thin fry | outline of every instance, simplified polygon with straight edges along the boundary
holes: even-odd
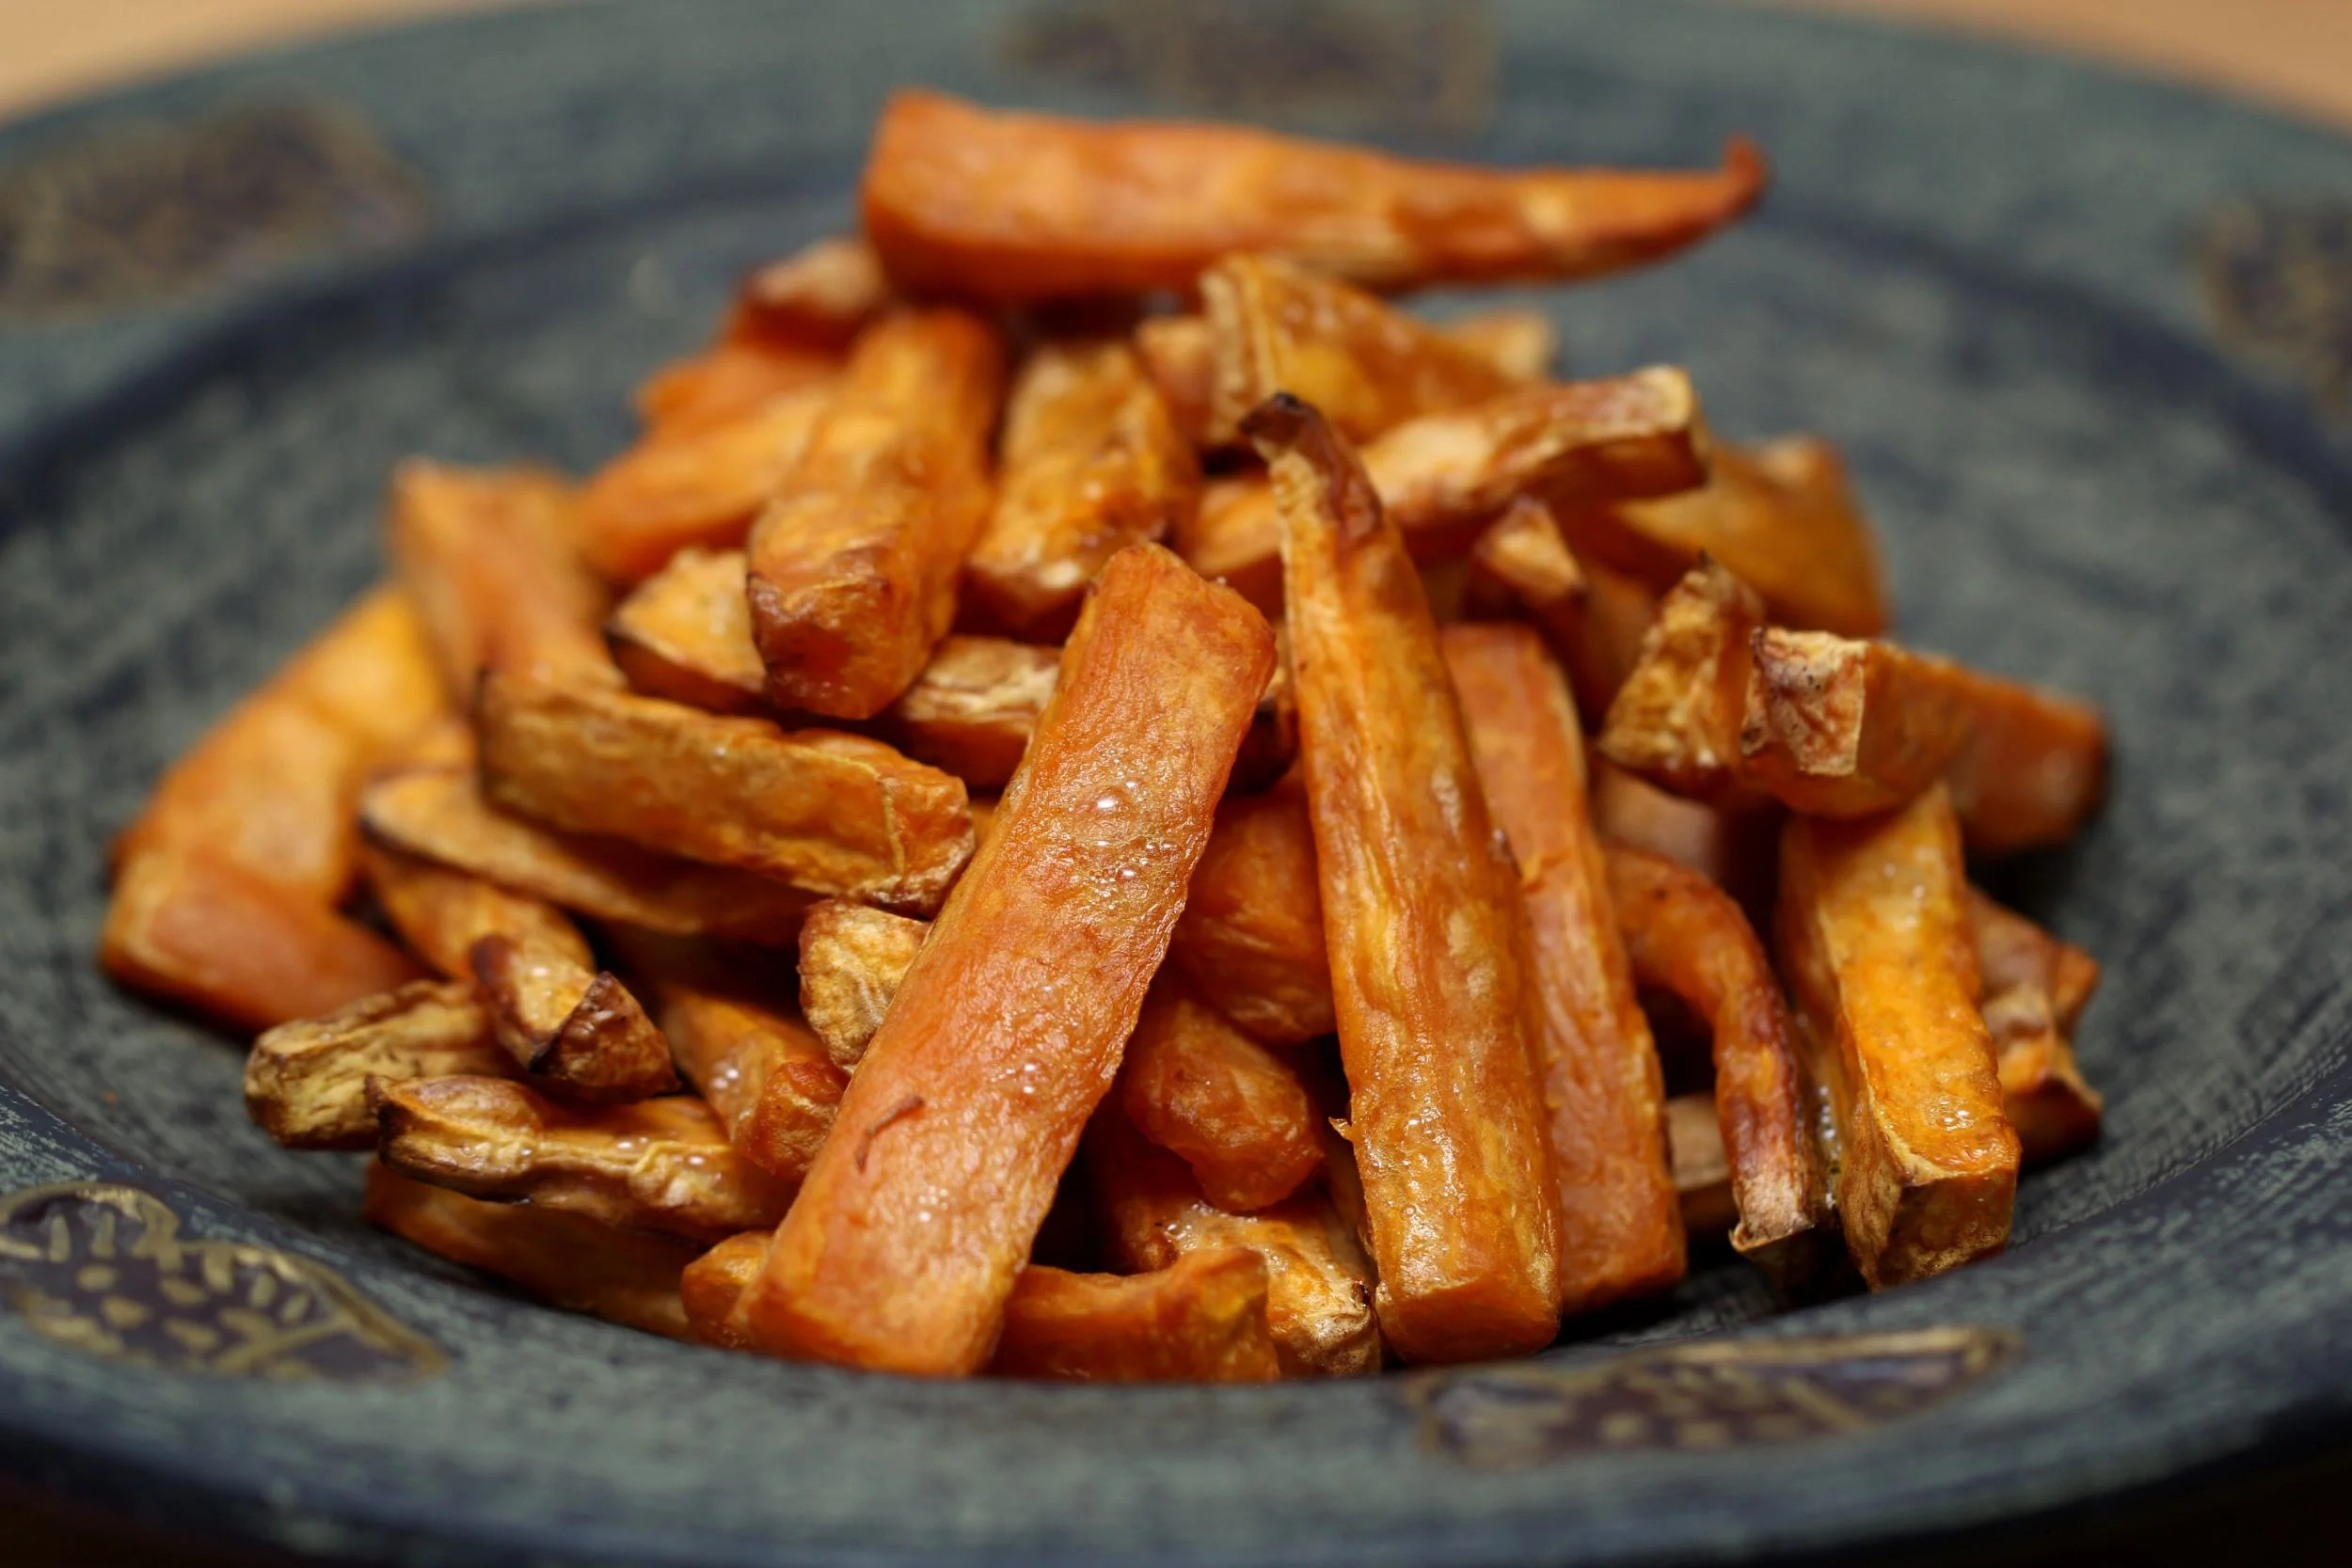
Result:
[[[1638,663],[1643,641],[1658,614],[1658,600],[1636,580],[1606,567],[1584,565],[1570,552],[1549,508],[1534,497],[1522,497],[1480,535],[1471,551],[1465,606],[1473,619],[1524,619],[1537,627],[1566,670],[1581,714],[1597,721]]]
[[[370,1078],[398,1080],[463,1074],[500,1075],[510,1069],[492,1035],[490,1017],[469,985],[420,980],[366,999],[325,1017],[282,1024],[262,1033],[248,1054],[243,1084],[248,1117],[281,1146],[291,1148],[363,1148],[374,1146],[378,1129],[365,1088]]]
[[[362,847],[362,863],[375,902],[403,942],[446,978],[472,977],[474,944],[485,936],[507,935],[561,955],[577,968],[594,969],[594,958],[585,937],[562,911],[547,901],[513,892],[485,879],[373,843]]]
[[[1949,666],[1947,673],[1969,719],[1969,736],[1948,771],[1955,803],[1972,853],[1995,855],[2061,844],[2075,836],[2104,791],[2106,742],[2104,721],[2092,705],[2042,689]]]

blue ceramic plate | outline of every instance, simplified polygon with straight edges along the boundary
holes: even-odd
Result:
[[[2171,87],[1929,36],[1752,10],[1598,0],[1420,10],[1390,4],[699,3],[505,13],[278,55],[50,114],[0,135],[0,1473],[184,1529],[361,1557],[797,1562],[1585,1563],[1796,1553],[2026,1522],[2344,1434],[2352,1409],[2352,1209],[2339,1196],[2352,1140],[2352,746],[2344,634],[2352,622],[2352,467],[2325,410],[2344,386],[2352,148],[2335,137]],[[407,452],[593,466],[628,437],[630,385],[703,335],[745,266],[846,223],[866,129],[886,88],[907,81],[1062,110],[1217,112],[1505,162],[1703,163],[1736,128],[1761,137],[1779,181],[1758,219],[1674,265],[1588,289],[1543,293],[1580,372],[1686,362],[1728,434],[1819,429],[1843,442],[1884,535],[1909,638],[2096,696],[2120,737],[2112,802],[2067,853],[2010,869],[2003,889],[2108,963],[2080,1049],[2110,1105],[2103,1147],[2025,1182],[2010,1255],[1927,1285],[1777,1317],[1751,1274],[1715,1263],[1656,1309],[1602,1323],[1534,1365],[1256,1390],[926,1385],[727,1357],[545,1310],[362,1228],[356,1160],[283,1155],[245,1122],[234,1044],[114,992],[90,968],[107,841],[169,757],[379,570],[373,522],[387,467]]]

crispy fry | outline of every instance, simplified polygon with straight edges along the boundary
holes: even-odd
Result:
[[[680,1275],[696,1254],[692,1244],[618,1228],[561,1212],[482,1201],[408,1178],[379,1163],[369,1166],[363,1212],[368,1222],[453,1260],[498,1275],[559,1307],[588,1313],[617,1323],[675,1338],[690,1337],[680,1294]]]
[[[757,1342],[777,1354],[931,1374],[971,1373],[984,1364],[1017,1275],[1089,1115],[1104,1094],[1165,946],[1257,698],[1272,672],[1274,639],[1255,612],[1154,546],[1134,546],[1107,565],[1065,651],[1059,685],[982,851],[956,887],[844,1096],[838,1132],[820,1152],[745,1308]]]
[[[772,1240],[772,1231],[760,1229],[737,1234],[717,1243],[686,1266],[680,1281],[682,1304],[688,1324],[688,1337],[699,1342],[725,1349],[748,1351],[754,1348],[747,1330],[736,1314],[743,1295],[761,1271]]]
[[[1136,541],[1162,542],[1199,504],[1198,463],[1154,382],[1126,341],[1099,340],[1047,340],[1034,347],[1020,368],[1009,397],[1000,451],[1001,472],[994,505],[964,565],[965,585],[983,610],[1012,634],[1028,640],[1059,641],[1074,619],[1083,593],[1113,553]]]
[[[512,892],[491,881],[378,845],[362,846],[362,863],[377,904],[404,942],[447,978],[471,978],[473,944],[487,935],[509,935],[563,957],[576,968],[594,969],[594,958],[585,938],[563,911],[545,900]]]
[[[1732,1232],[1740,1217],[1729,1164],[1713,1097],[1703,1093],[1674,1097],[1666,1102],[1665,1117],[1675,1180],[1686,1232],[1695,1241],[1726,1237]]]
[[[1086,1169],[1099,1192],[1116,1260],[1129,1270],[1166,1269],[1185,1256],[1231,1246],[1247,1246],[1263,1258],[1268,1275],[1266,1315],[1285,1377],[1369,1375],[1381,1367],[1382,1344],[1373,1305],[1375,1279],[1353,1223],[1340,1212],[1331,1196],[1312,1183],[1256,1214],[1232,1214],[1207,1201],[1183,1160],[1144,1137],[1118,1105],[1105,1105],[1087,1133]],[[1354,1156],[1342,1144],[1337,1157],[1352,1176]]]
[[[1642,643],[1659,610],[1656,599],[1634,579],[1605,567],[1584,567],[1567,547],[1549,508],[1534,497],[1522,497],[1479,536],[1471,553],[1466,605],[1473,619],[1525,619],[1536,626],[1565,667],[1581,713],[1597,721],[1637,664]]]
[[[1820,816],[1853,817],[1894,809],[1942,777],[1970,739],[1971,718],[1960,682],[1991,685],[1946,660],[1907,652],[1884,641],[1846,640],[1831,634],[1767,628],[1752,636],[1749,684],[1740,742],[1742,770],[1793,810]]]
[[[1352,1090],[1350,1136],[1363,1175],[1383,1335],[1408,1360],[1457,1360],[1535,1350],[1555,1335],[1560,1305],[1560,1235],[1532,1031],[1534,1009],[1525,909],[1512,860],[1489,822],[1463,720],[1404,540],[1353,454],[1311,409],[1285,397],[1251,415],[1248,430],[1267,458],[1280,508],[1288,627],[1298,676],[1302,752],[1343,1056]]]
[[[758,268],[742,281],[726,329],[727,340],[772,348],[840,352],[894,302],[879,261],[864,238],[831,235],[808,244],[790,255]]]
[[[755,633],[777,707],[850,719],[871,718],[908,687],[953,620],[959,574],[990,507],[985,445],[999,401],[1003,354],[996,331],[977,317],[947,309],[901,309],[885,316],[861,338],[820,420],[752,532],[749,547],[749,594]]]
[[[716,713],[757,713],[765,710],[766,673],[752,639],[745,559],[741,550],[707,550],[691,546],[679,551],[621,600],[604,627],[612,656],[634,690]]]
[[[1712,1037],[1716,1082],[1709,1113],[1720,1124],[1719,1147],[1729,1165],[1738,1224],[1732,1245],[1780,1278],[1794,1280],[1805,1272],[1814,1240],[1828,1225],[1826,1178],[1813,1141],[1810,1099],[1786,1005],[1757,937],[1728,895],[1699,873],[1639,849],[1613,847],[1607,852],[1608,881],[1636,981],[1678,997],[1708,1025]]]
[[[471,969],[491,1011],[497,1041],[541,1089],[564,1099],[585,1103],[629,1101],[674,1091],[678,1085],[668,1042],[620,979],[579,959],[566,944],[533,935],[499,932],[481,937],[470,949]]]
[[[1644,639],[1637,662],[1609,705],[1596,749],[1613,764],[1678,796],[1711,804],[1754,804],[1762,791],[1741,767],[1741,736],[1748,694],[1752,638],[1764,623],[1761,598],[1720,564],[1708,560],[1691,571],[1661,600],[1656,620]]]
[[[2089,952],[2058,939],[2026,917],[2009,910],[1975,888],[1969,889],[1968,918],[1987,995],[2023,983],[2037,986],[2049,993],[2058,1028],[2069,1037],[2076,1031],[2081,1014],[2098,987],[2102,967]]]
[[[1041,1265],[1026,1266],[1007,1303],[1003,1331],[989,1370],[993,1375],[1092,1382],[1271,1382],[1281,1373],[1267,1318],[1267,1266],[1251,1249],[1234,1247],[1186,1254],[1166,1269],[1129,1276],[1073,1273]]]
[[[369,1090],[381,1129],[380,1154],[385,1163],[406,1176],[478,1197],[529,1203],[625,1227],[709,1241],[776,1222],[785,1210],[789,1189],[735,1153],[716,1114],[698,1098],[674,1097],[587,1109],[563,1107],[511,1081],[480,1076],[453,1076],[406,1082],[373,1080]]]
[[[1399,424],[1365,448],[1361,458],[1385,512],[1419,555],[1431,556],[1467,547],[1481,529],[1523,492],[1536,489],[1559,504],[1685,490],[1704,480],[1706,442],[1695,395],[1684,372],[1654,367],[1615,379],[1522,388],[1457,412],[1429,415]],[[1279,605],[1281,591],[1279,522],[1271,490],[1260,483],[1211,488],[1192,527],[1179,530],[1180,551],[1204,575],[1222,578],[1263,609]]]
[[[1958,666],[1943,667],[1969,718],[1969,737],[1949,770],[1953,796],[1971,852],[1992,856],[2059,844],[2074,836],[2103,794],[2106,743],[2103,720],[2091,705],[2032,686],[1980,674]]]
[[[927,923],[845,901],[830,900],[812,908],[801,929],[799,975],[801,1008],[834,1063],[846,1072],[858,1065],[930,928]]]
[[[776,400],[831,379],[841,364],[836,355],[725,341],[662,368],[639,387],[634,401],[646,431],[646,445],[691,437],[754,415]]]
[[[956,775],[972,787],[999,788],[1011,778],[1053,692],[1059,663],[1057,650],[993,638],[951,636],[941,641],[916,679],[882,715],[882,726],[910,755]]]
[[[461,702],[470,698],[478,673],[485,667],[607,679],[608,659],[594,632],[605,610],[605,592],[579,560],[580,513],[572,489],[560,476],[535,468],[468,469],[413,459],[395,471],[387,523],[389,549],[405,587],[423,615],[451,690]]]
[[[1502,170],[1403,160],[1377,152],[1231,126],[1159,121],[1098,124],[1031,114],[993,112],[938,93],[908,89],[892,95],[877,129],[861,193],[864,226],[892,279],[904,288],[1003,301],[1188,289],[1200,270],[1229,252],[1273,251],[1360,284],[1392,290],[1438,283],[1587,277],[1653,260],[1691,244],[1737,218],[1757,199],[1767,180],[1762,158],[1746,140],[1732,141],[1719,172],[1634,172],[1597,169]]]
[[[2004,1117],[1993,1046],[1979,1012],[1979,974],[1965,914],[1959,828],[1947,788],[1938,784],[1895,813],[1849,822],[1792,816],[1784,833],[1776,941],[1794,1000],[1817,1038],[1844,1067],[1836,1108],[1840,1146],[1837,1206],[1854,1263],[1874,1290],[1927,1276],[2000,1250],[2006,1244],[2019,1160],[2019,1140]]]
[[[278,1025],[260,1036],[248,1056],[243,1080],[248,1117],[281,1146],[291,1148],[360,1148],[373,1147],[378,1130],[365,1087],[370,1077],[399,1080],[463,1074],[501,1075],[509,1066],[493,1037],[489,1014],[469,985],[421,980],[362,1000],[326,1017]]]
[[[1200,996],[1261,1043],[1290,1046],[1330,1034],[1336,1027],[1313,837],[1303,777],[1295,771],[1263,795],[1229,797],[1218,806],[1216,827],[1193,877],[1184,911],[1171,943],[1169,960]]]
[[[802,383],[721,419],[714,417],[675,430],[660,425],[595,476],[580,493],[580,546],[587,561],[606,580],[625,584],[644,580],[685,546],[740,547],[762,506],[798,462],[832,402],[836,378]]]
[[[1295,1070],[1176,984],[1162,981],[1147,1000],[1121,1067],[1119,1098],[1128,1116],[1147,1137],[1183,1157],[1210,1201],[1235,1213],[1266,1209],[1286,1197],[1312,1176],[1322,1164],[1318,1112]]]
[[[918,913],[935,910],[974,847],[962,783],[869,738],[823,730],[787,732],[764,719],[716,716],[664,701],[586,684],[571,685],[491,674],[484,683],[478,705],[485,788],[492,803],[570,832],[611,834],[687,858],[759,873],[821,894],[859,896]]]
[[[2104,1112],[2104,1098],[2083,1078],[2070,1040],[2099,977],[2098,961],[1972,888],[1968,896],[1969,926],[1983,979],[1983,1015],[1997,1053],[2005,1114],[2018,1132],[2026,1164],[2040,1164],[2059,1158],[2097,1141]]]

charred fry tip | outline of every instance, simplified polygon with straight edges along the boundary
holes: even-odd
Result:
[[[1314,405],[1286,391],[1278,391],[1241,419],[1240,429],[1269,465],[1284,454],[1296,454],[1308,462],[1325,486],[1339,521],[1343,539],[1362,540],[1378,529],[1382,515],[1379,498],[1356,453]]]

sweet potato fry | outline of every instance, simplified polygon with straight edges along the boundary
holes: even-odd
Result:
[[[729,341],[771,348],[840,352],[893,303],[893,294],[878,260],[864,238],[830,235],[754,271],[740,287],[724,333]]]
[[[487,935],[507,935],[561,955],[577,968],[594,969],[594,958],[585,937],[563,911],[545,900],[515,893],[485,879],[374,844],[365,844],[360,854],[368,883],[380,910],[405,943],[446,978],[471,978],[473,944]]]
[[[1054,690],[1059,661],[1057,650],[993,638],[951,636],[940,642],[917,677],[881,716],[881,728],[910,755],[957,776],[971,787],[998,788],[1010,780]]]
[[[1408,1360],[1457,1360],[1535,1350],[1554,1337],[1560,1309],[1560,1235],[1533,1032],[1536,1006],[1519,879],[1486,809],[1463,720],[1406,543],[1355,457],[1311,407],[1280,397],[1249,417],[1248,432],[1268,460],[1280,511],[1289,638],[1296,667],[1303,755],[1342,1052],[1352,1091],[1350,1136],[1363,1175],[1383,1335]]]
[[[723,419],[699,420],[678,430],[660,425],[596,475],[580,493],[580,546],[589,565],[609,581],[628,585],[645,578],[684,547],[732,548],[741,546],[762,506],[799,461],[833,399],[835,377],[796,385]]]
[[[1855,817],[1896,808],[1942,777],[1967,743],[1972,729],[1968,703],[1960,688],[1965,673],[1948,661],[1911,653],[1884,641],[1847,640],[1826,633],[1765,628],[1751,639],[1749,685],[1740,740],[1742,770],[1793,810],[1820,816]]]
[[[618,1228],[556,1211],[481,1201],[405,1176],[377,1163],[369,1167],[363,1213],[368,1222],[443,1257],[501,1277],[557,1307],[677,1339],[690,1337],[680,1292],[680,1274],[697,1255],[693,1244]]]
[[[1732,1233],[1740,1217],[1727,1154],[1712,1095],[1692,1094],[1675,1097],[1667,1101],[1665,1117],[1676,1185],[1686,1232],[1694,1241],[1724,1238]]]
[[[801,929],[799,975],[801,1008],[833,1061],[845,1072],[858,1065],[930,928],[927,923],[846,901],[829,900],[812,908]]]
[[[1074,619],[1083,593],[1113,553],[1136,541],[1162,542],[1199,504],[1199,465],[1158,388],[1126,341],[1097,340],[1046,340],[1032,349],[1012,383],[1000,446],[1000,473],[994,504],[964,565],[964,585],[982,611],[1012,635],[1032,641],[1059,641]]]
[[[1007,1304],[1003,1330],[989,1370],[993,1375],[1091,1382],[1272,1382],[1281,1373],[1267,1318],[1267,1268],[1261,1256],[1251,1249],[1232,1247],[1186,1254],[1164,1270],[1125,1276],[1073,1273],[1041,1265],[1026,1266]]]
[[[1481,529],[1523,492],[1535,490],[1559,504],[1680,491],[1703,481],[1707,445],[1695,396],[1684,372],[1654,368],[1609,380],[1521,388],[1457,412],[1429,415],[1397,425],[1365,448],[1361,459],[1384,510],[1420,556],[1466,548]],[[1272,492],[1262,483],[1212,489],[1191,528],[1179,530],[1179,548],[1200,572],[1226,581],[1263,609],[1279,604],[1281,531]]]
[[[1716,1083],[1709,1112],[1720,1124],[1719,1145],[1729,1166],[1738,1223],[1732,1245],[1779,1278],[1794,1280],[1806,1271],[1808,1251],[1828,1225],[1826,1180],[1813,1140],[1810,1099],[1786,1005],[1759,941],[1729,895],[1697,872],[1640,849],[1612,847],[1606,858],[1615,913],[1637,982],[1677,996],[1708,1024],[1712,1037]]]
[[[2104,1098],[2083,1078],[2071,1043],[2072,1033],[2100,976],[2096,959],[1971,888],[1968,897],[1969,926],[1984,983],[1983,1017],[1997,1053],[2006,1115],[2018,1132],[2026,1164],[2058,1159],[2097,1141],[2104,1112]]]
[[[1199,282],[1214,356],[1207,437],[1219,446],[1238,440],[1240,420],[1265,400],[1284,390],[1314,405],[1350,440],[1366,441],[1412,418],[1468,407],[1510,390],[1516,384],[1486,358],[1459,345],[1443,332],[1335,277],[1321,276],[1273,256],[1238,254],[1226,256],[1201,272]]]
[[[1373,1305],[1375,1279],[1355,1228],[1318,1184],[1309,1184],[1268,1209],[1250,1214],[1232,1214],[1206,1200],[1182,1159],[1142,1136],[1119,1105],[1105,1105],[1087,1133],[1086,1167],[1102,1203],[1113,1255],[1123,1268],[1141,1271],[1169,1268],[1185,1256],[1233,1246],[1248,1247],[1263,1259],[1268,1275],[1266,1315],[1284,1375],[1295,1377],[1369,1375],[1381,1367],[1382,1344]],[[1353,1156],[1342,1143],[1337,1157],[1353,1173]]]
[[[1447,627],[1440,640],[1490,815],[1507,839],[1518,868],[1532,938],[1535,1060],[1541,1072],[1561,1225],[1561,1307],[1570,1314],[1670,1288],[1685,1272],[1684,1241],[1661,1119],[1664,1096],[1661,1069],[1613,909],[1608,866],[1588,813],[1581,733],[1565,680],[1530,627],[1498,623]]]
[[[1574,278],[1619,269],[1670,254],[1736,219],[1756,200],[1767,180],[1762,157],[1743,139],[1729,144],[1721,171],[1504,170],[1403,160],[1378,152],[1232,126],[1160,121],[1104,124],[987,109],[933,92],[906,89],[892,96],[878,125],[862,188],[863,225],[892,279],[902,288],[1002,301],[1188,289],[1200,270],[1229,252],[1272,251],[1363,285],[1392,290],[1447,282]]]
[[[281,1024],[262,1034],[248,1055],[244,1077],[245,1100],[249,1117],[281,1146],[291,1148],[365,1148],[374,1145],[378,1127],[365,1089],[370,1077],[399,1080],[463,1074],[501,1075],[509,1066],[493,1037],[489,1014],[469,985],[421,980],[360,1001],[326,1017]]]
[[[1938,784],[1893,814],[1848,821],[1792,816],[1784,832],[1776,941],[1794,1000],[1816,1037],[1844,1067],[1835,1111],[1842,1152],[1836,1185],[1837,1207],[1855,1265],[1873,1289],[1921,1278],[2001,1250],[2007,1240],[2020,1154],[2018,1137],[2004,1117],[1994,1048],[1978,1010],[1980,980],[1966,919],[1959,827],[1947,788]]]
[[[766,673],[752,639],[745,559],[740,550],[707,550],[691,546],[679,551],[623,598],[604,626],[608,648],[632,689],[716,713],[758,713],[766,710]]]
[[[1001,391],[1003,352],[995,330],[977,317],[947,309],[901,309],[884,317],[860,339],[823,415],[753,531],[749,546],[749,594],[755,633],[777,707],[850,719],[871,718],[910,685],[954,618],[959,575],[990,506],[985,449]]]
[[[2036,986],[2049,993],[2057,1025],[2062,1033],[2072,1036],[2101,978],[2101,965],[2089,952],[2058,938],[2026,917],[2009,910],[1973,887],[1968,896],[1968,920],[1987,995],[2023,983]]]
[[[1656,620],[1644,639],[1637,660],[1610,705],[1596,748],[1608,761],[1676,795],[1710,804],[1756,804],[1763,790],[1742,768],[1741,738],[1748,695],[1752,640],[1766,614],[1760,597],[1720,564],[1708,560],[1692,570],[1661,600]]]
[[[1549,508],[1534,497],[1522,497],[1479,536],[1470,555],[1465,607],[1475,619],[1524,619],[1538,628],[1565,668],[1581,712],[1597,722],[1637,663],[1644,639],[1658,614],[1658,601],[1638,581],[1606,567],[1584,567],[1568,549]]]
[[[773,1353],[933,1375],[976,1372],[986,1360],[1017,1275],[1087,1119],[1104,1094],[1165,947],[1236,752],[1273,666],[1273,637],[1255,612],[1154,546],[1134,546],[1106,565],[1065,652],[1058,687],[979,856],[957,885],[845,1094],[837,1132],[819,1153],[745,1308],[755,1340]]]
[[[1169,961],[1195,991],[1253,1037],[1271,1046],[1293,1045],[1331,1034],[1336,1026],[1313,836],[1302,775],[1295,772],[1261,796],[1229,796],[1218,807],[1216,826],[1193,877],[1184,911],[1170,945]]]
[[[1588,757],[1592,816],[1604,839],[1674,862],[1695,872],[1739,896],[1750,855],[1744,818],[1662,791],[1601,756]],[[1773,854],[1777,852],[1777,821],[1771,825]]]
[[[412,459],[395,471],[387,523],[389,549],[403,583],[423,616],[451,690],[462,702],[470,699],[478,673],[485,667],[572,676],[609,678],[609,661],[595,633],[605,609],[605,592],[579,559],[580,508],[569,484],[553,473],[532,468],[471,469]]]
[[[470,949],[471,967],[491,1014],[497,1041],[533,1080],[535,1086],[564,1100],[586,1103],[629,1101],[675,1091],[678,1085],[668,1042],[621,980],[580,960],[564,942],[535,935],[498,932],[481,937]]]
[[[1184,1159],[1210,1202],[1237,1213],[1265,1209],[1286,1197],[1312,1176],[1322,1164],[1318,1112],[1295,1071],[1175,983],[1161,981],[1147,1000],[1120,1070],[1119,1096],[1127,1115],[1146,1136]]]
[[[1482,358],[1511,382],[1542,382],[1550,377],[1559,351],[1557,331],[1549,316],[1541,310],[1526,309],[1502,309],[1470,313],[1436,325],[1441,335],[1459,347]]]
[[[1954,799],[1970,851],[1987,856],[2057,845],[2071,839],[2098,802],[2104,789],[2106,733],[2098,709],[2086,703],[2023,683],[1998,679],[1947,663],[1943,668],[1969,719],[1969,736],[1948,772]]]
[[[776,400],[827,381],[838,372],[840,361],[837,355],[725,341],[662,368],[639,387],[634,401],[646,431],[645,445],[691,437],[754,415]]]
[[[681,1296],[690,1338],[723,1349],[748,1351],[754,1348],[738,1310],[744,1295],[763,1267],[773,1238],[771,1229],[742,1232],[718,1243],[687,1265],[680,1279]]]
[[[503,1078],[453,1076],[403,1082],[375,1079],[368,1091],[377,1112],[383,1162],[405,1175],[476,1197],[525,1202],[621,1227],[708,1241],[773,1223],[784,1213],[789,1189],[736,1154],[715,1112],[699,1099],[678,1096],[589,1109],[565,1108]]]
[[[687,858],[759,873],[820,894],[857,896],[920,913],[934,910],[973,849],[963,784],[869,738],[823,730],[787,732],[764,719],[714,716],[680,705],[584,683],[564,684],[492,674],[484,682],[478,705],[485,788],[492,803],[569,832],[609,834]]]

